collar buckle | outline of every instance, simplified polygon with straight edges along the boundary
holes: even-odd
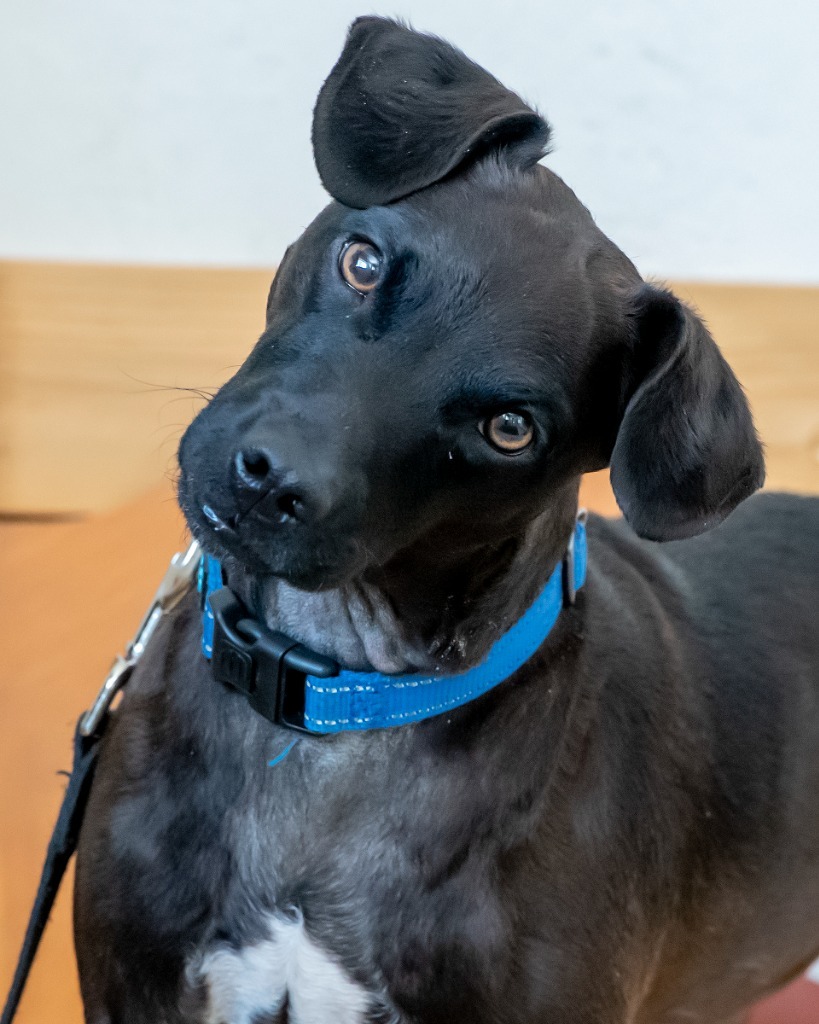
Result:
[[[563,607],[571,607],[575,605],[577,592],[576,575],[576,540],[577,530],[576,525],[570,536],[562,563]],[[584,526],[587,520],[587,509],[579,509],[576,518],[576,522]]]
[[[325,678],[339,674],[340,668],[338,663],[305,647],[283,633],[270,630],[251,616],[240,601],[228,587],[211,592],[208,598],[214,619],[212,671],[216,680],[244,695],[251,707],[270,722],[298,732],[313,733],[304,724],[305,696],[305,680],[307,675]]]

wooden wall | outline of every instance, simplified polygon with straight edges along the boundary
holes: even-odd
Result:
[[[0,262],[0,513],[73,514],[109,508],[126,501],[173,472],[176,442],[199,403],[197,395],[174,388],[216,388],[245,357],[260,331],[271,271],[193,269]],[[767,449],[770,487],[819,491],[819,289],[734,286],[679,283],[676,291],[699,307],[747,390]]]

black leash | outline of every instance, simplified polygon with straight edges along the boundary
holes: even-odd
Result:
[[[84,736],[80,728],[81,718],[75,731],[73,765],[55,827],[49,843],[38,889],[29,919],[21,951],[10,990],[0,1020],[0,1024],[11,1024],[15,1015],[47,922],[66,869],[77,847],[80,828],[90,793],[97,759],[100,735]]]
[[[139,627],[124,656],[117,656],[91,708],[81,716],[75,729],[73,765],[55,827],[49,843],[40,881],[10,990],[0,1020],[0,1024],[12,1024],[28,977],[65,871],[77,848],[80,830],[90,795],[101,739],[110,718],[112,703],[127,681],[147,647],[162,618],[172,611],[193,586],[201,558],[200,547],[194,540],[185,552],[175,554]]]

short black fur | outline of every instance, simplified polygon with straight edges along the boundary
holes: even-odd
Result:
[[[590,517],[588,583],[532,659],[503,685],[456,712],[403,728],[303,739],[274,769],[267,765],[293,738],[214,681],[201,654],[198,602],[192,596],[164,627],[131,681],[106,737],[81,843],[76,888],[77,949],[87,1020],[93,1024],[260,1024],[264,1021],[407,1024],[733,1024],[750,1002],[783,983],[819,953],[819,697],[819,499],[749,494],[763,482],[762,454],[742,390],[697,315],[666,291],[647,285],[562,181],[536,162],[549,135],[545,121],[448,44],[386,20],[358,20],[316,106],[316,164],[335,199],[288,250],[271,289],[265,330],[247,361],[189,427],[180,448],[180,502],[194,535],[224,562],[230,586],[269,624],[357,669],[458,671],[476,663],[531,602],[562,557],[574,525],[581,474],[608,465],[627,523]],[[339,255],[350,239],[367,240],[383,257],[383,274],[370,294],[357,294],[339,274]],[[533,443],[512,458],[486,443],[485,419],[507,409],[529,417]],[[319,999],[346,986],[365,1008]],[[304,978],[304,942],[325,973]],[[302,939],[283,950],[276,928]],[[233,971],[206,970],[216,956]]]

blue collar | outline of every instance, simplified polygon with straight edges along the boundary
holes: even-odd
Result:
[[[466,704],[509,678],[533,656],[554,626],[564,605],[573,603],[575,594],[585,581],[587,556],[585,518],[580,514],[564,560],[554,570],[544,588],[523,616],[493,645],[482,663],[456,675],[416,674],[392,675],[344,670],[333,660],[317,654],[285,635],[268,629],[252,617],[224,583],[220,562],[211,556],[204,556],[198,570],[203,620],[202,648],[216,679],[244,694],[251,706],[269,720],[299,731],[322,734],[396,726],[429,718]]]

